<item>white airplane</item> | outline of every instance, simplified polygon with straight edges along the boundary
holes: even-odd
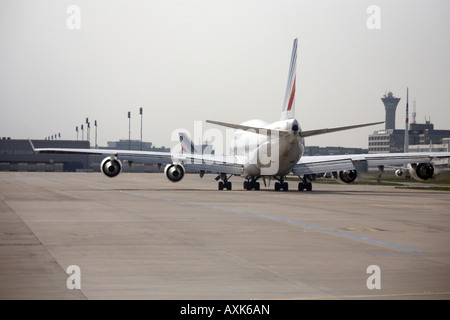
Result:
[[[379,124],[384,122],[368,123],[342,127],[303,131],[295,117],[296,60],[298,39],[294,39],[286,92],[280,120],[269,125],[261,120],[252,120],[239,124],[235,124],[206,120],[210,123],[234,129],[233,149],[235,154],[227,155],[214,155],[200,151],[185,134],[180,134],[181,153],[121,150],[91,149],[37,148],[30,142],[34,151],[41,153],[67,153],[102,155],[106,155],[100,166],[102,173],[111,178],[116,176],[122,171],[122,163],[119,158],[127,161],[151,163],[161,165],[165,164],[164,173],[170,181],[177,182],[183,179],[187,167],[199,173],[201,178],[206,173],[217,174],[218,190],[232,190],[231,176],[240,176],[244,178],[244,190],[260,190],[260,184],[258,180],[262,178],[266,186],[266,179],[276,179],[275,190],[288,190],[289,186],[285,180],[287,175],[293,174],[302,178],[297,187],[299,191],[312,191],[312,182],[316,174],[332,172],[333,177],[343,183],[351,183],[357,178],[356,164],[363,162],[369,166],[381,167],[386,166],[407,165],[412,177],[419,180],[429,180],[434,174],[433,160],[450,157],[450,152],[430,153],[363,154],[331,156],[302,156],[305,144],[303,139],[311,136]]]

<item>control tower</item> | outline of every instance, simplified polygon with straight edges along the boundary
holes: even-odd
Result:
[[[386,130],[391,129],[395,129],[395,115],[397,106],[401,98],[397,98],[393,96],[392,92],[389,92],[386,96],[386,93],[381,99],[385,107],[386,112],[385,117],[385,128]]]

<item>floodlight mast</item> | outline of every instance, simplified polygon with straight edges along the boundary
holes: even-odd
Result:
[[[131,113],[129,110],[128,114],[129,124],[129,137],[128,146],[128,150],[130,150],[131,134]]]
[[[143,140],[142,135],[143,137],[142,132],[142,125],[143,113],[143,109],[141,106],[139,111],[141,116],[141,128],[140,132],[141,152],[143,149]]]
[[[95,132],[95,148],[99,147],[98,146],[97,141],[97,120],[94,120]]]

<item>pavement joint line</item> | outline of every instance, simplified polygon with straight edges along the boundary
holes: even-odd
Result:
[[[352,234],[344,232],[334,230],[327,228],[311,225],[300,222],[287,219],[281,218],[245,210],[243,210],[225,206],[210,204],[210,203],[194,201],[186,200],[170,197],[153,195],[121,190],[120,192],[129,194],[137,196],[141,196],[156,199],[177,202],[206,207],[210,207],[224,210],[234,212],[252,215],[255,216],[276,221],[284,222],[304,227],[332,233],[337,234],[344,236],[366,241],[373,243],[387,246],[399,249],[416,253],[422,252],[419,250],[397,245]]]
[[[373,298],[380,298],[393,297],[416,296],[424,296],[422,297],[437,295],[450,295],[450,292],[414,292],[410,293],[399,293],[375,294],[353,295],[343,295],[327,296],[305,297],[294,298],[274,299],[275,300],[327,300],[346,299],[350,299]]]

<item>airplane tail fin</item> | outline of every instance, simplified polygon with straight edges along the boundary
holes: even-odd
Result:
[[[187,134],[183,132],[179,132],[179,138],[182,149],[182,153],[193,154],[201,154],[201,153]]]
[[[294,41],[289,70],[288,77],[287,85],[284,102],[281,115],[281,120],[291,119],[295,118],[295,99],[296,77],[296,69],[297,49],[297,45],[298,41],[297,37]]]

